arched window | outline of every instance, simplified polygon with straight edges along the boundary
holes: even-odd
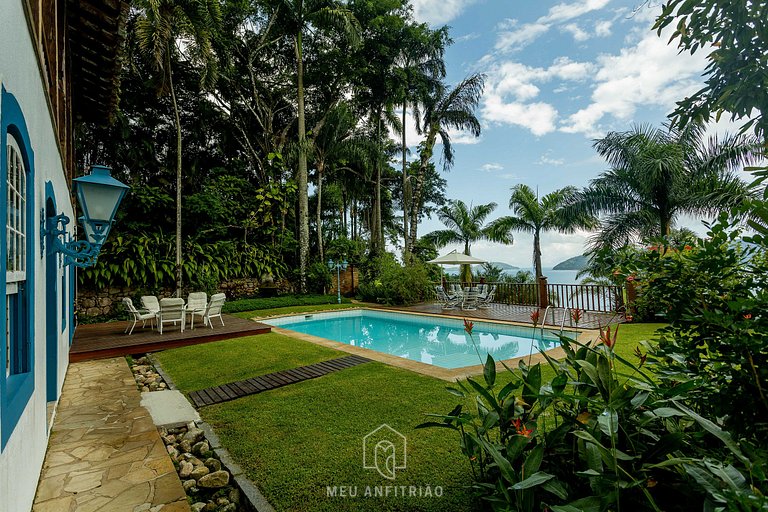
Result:
[[[19,145],[13,135],[8,133],[6,145],[6,233],[6,325],[5,342],[6,372],[7,376],[28,372],[30,364],[29,350],[30,346],[26,309],[27,251],[27,172]]]

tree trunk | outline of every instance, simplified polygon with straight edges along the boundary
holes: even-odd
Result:
[[[402,172],[403,188],[402,192],[403,214],[403,234],[404,238],[403,261],[404,265],[409,265],[411,261],[409,238],[408,230],[409,226],[408,217],[408,202],[410,198],[410,192],[407,171],[407,155],[406,132],[405,126],[406,120],[407,101],[404,101],[402,112]]]
[[[176,250],[175,266],[176,296],[181,298],[182,294],[183,279],[182,258],[182,155],[182,135],[180,123],[180,116],[174,87],[171,67],[170,48],[167,53],[167,64],[170,93],[173,105],[177,139],[176,170],[176,238],[175,242]]]
[[[372,214],[371,237],[371,252],[375,254],[379,253],[381,249],[381,242],[383,238],[381,212],[381,153],[382,149],[381,142],[381,111],[377,109],[376,114],[377,125],[376,132],[377,142],[379,146],[379,153],[375,160],[375,186],[373,210]]]
[[[417,238],[418,221],[420,212],[421,202],[421,197],[423,193],[423,185],[427,167],[432,156],[437,133],[431,129],[424,143],[424,146],[420,154],[420,163],[418,172],[415,177],[415,185],[413,188],[411,199],[410,230],[410,244],[411,252],[416,244]]]
[[[469,264],[463,264],[460,268],[460,281],[468,285],[472,282],[472,278],[471,267]],[[465,241],[464,255],[470,255],[470,250],[469,241]]]
[[[324,261],[323,239],[322,232],[322,181],[324,166],[321,160],[317,164],[317,207],[316,212],[317,234],[318,249],[320,261]]]
[[[540,232],[537,228],[534,235],[534,264],[535,268],[536,278],[542,277],[543,273],[541,259],[540,236]]]
[[[299,211],[299,264],[300,278],[299,287],[301,293],[306,293],[306,270],[308,261],[309,247],[308,204],[308,188],[307,159],[305,143],[305,112],[303,82],[302,35],[300,31],[295,38],[295,48],[297,63],[297,92],[298,114],[298,132],[299,152],[298,175]]]

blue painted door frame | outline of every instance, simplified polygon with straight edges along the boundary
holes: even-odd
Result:
[[[58,253],[50,250],[53,245],[49,235],[45,242],[46,252],[45,262],[46,269],[46,401],[55,401],[58,397],[58,349],[60,332],[59,327],[59,320],[60,314],[58,306]],[[46,222],[56,215],[56,202],[51,182],[46,182],[46,193],[45,212]]]

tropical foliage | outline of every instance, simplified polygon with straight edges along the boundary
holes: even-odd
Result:
[[[655,128],[648,126],[636,126],[626,132],[612,132],[594,143],[597,153],[606,159],[611,168],[589,183],[573,206],[573,211],[604,216],[599,233],[592,240],[592,248],[607,247],[617,248],[644,238],[669,235],[679,217],[684,214],[711,216],[744,203],[751,195],[748,186],[737,174],[737,170],[755,161],[757,153],[755,144],[743,135],[730,136],[721,141],[713,137],[707,139],[704,124],[691,123],[682,128]]]
[[[490,223],[486,225],[485,220],[497,207],[496,203],[473,206],[469,206],[460,200],[455,200],[438,210],[437,215],[440,221],[445,225],[447,229],[434,231],[424,236],[424,240],[440,248],[453,243],[464,245],[464,255],[471,255],[471,244],[479,240],[487,240],[507,244],[511,244],[513,240],[510,229],[506,226],[495,223]],[[462,282],[472,282],[471,265],[462,265],[460,276]]]
[[[590,229],[597,227],[597,220],[587,212],[571,208],[578,195],[578,189],[574,187],[566,187],[550,193],[539,199],[537,194],[526,184],[515,185],[508,205],[515,215],[500,218],[493,224],[499,228],[533,234],[533,260],[536,277],[543,277],[541,257],[541,233],[548,231],[556,231],[564,233],[573,233],[577,228]]]

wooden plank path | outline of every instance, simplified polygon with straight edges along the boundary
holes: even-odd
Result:
[[[367,358],[355,355],[351,355],[339,358],[290,369],[271,373],[240,381],[234,382],[190,392],[189,397],[197,408],[216,404],[259,393],[322,376],[371,361]]]

